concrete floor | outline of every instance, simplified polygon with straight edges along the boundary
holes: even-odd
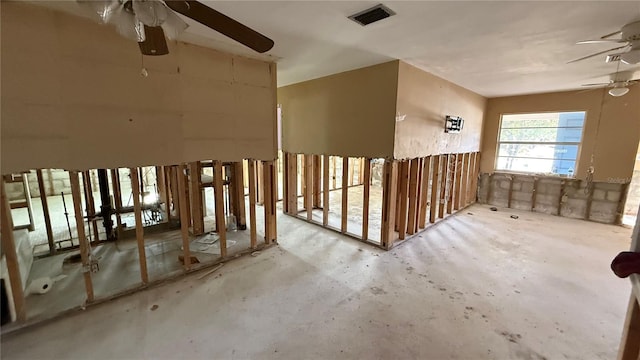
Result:
[[[629,246],[631,229],[508,209],[491,212],[486,206],[474,205],[388,252],[281,214],[278,220],[278,246],[262,252],[258,257],[244,257],[229,263],[214,274],[199,280],[197,273],[173,282],[106,303],[56,321],[2,337],[3,358],[82,358],[101,359],[124,358],[239,358],[291,359],[310,358],[549,359],[615,359],[630,290],[629,281],[616,278],[608,268],[611,258]],[[512,214],[520,215],[517,221],[508,217]]]

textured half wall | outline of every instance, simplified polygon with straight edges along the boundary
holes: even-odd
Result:
[[[337,74],[284,87],[278,88],[278,101],[282,106],[283,149],[285,152],[311,154],[329,154],[339,156],[381,158],[389,158],[393,156],[393,138],[396,110],[396,97],[398,74],[398,60],[386,63]]]
[[[400,61],[399,66],[397,104],[397,110],[398,114],[407,116],[401,121],[397,122],[395,128],[394,159],[407,159],[427,156],[437,154],[471,152],[479,151],[486,99],[480,95]],[[463,130],[459,133],[444,133],[446,115],[461,116],[465,121]]]
[[[616,98],[606,94],[607,89],[596,89],[588,91],[576,91],[496,98],[489,99],[487,107],[483,134],[481,172],[493,172],[495,168],[497,140],[502,114],[571,111],[587,111],[582,144],[579,154],[575,178],[585,179],[593,155],[594,180],[604,182],[614,179],[622,179],[628,182],[633,172],[635,156],[640,138],[640,86],[634,85],[628,94]]]
[[[268,160],[276,158],[276,64],[235,56],[188,44],[170,42],[170,55],[144,58],[144,64],[150,75],[146,78],[141,76],[141,57],[137,43],[121,38],[112,26],[102,26],[89,20],[34,5],[11,2],[1,2],[2,85],[1,166],[3,174],[38,168],[59,168],[75,170],[173,164],[208,159],[235,161],[245,158]]]

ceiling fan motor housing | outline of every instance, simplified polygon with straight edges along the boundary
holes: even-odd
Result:
[[[640,41],[640,21],[635,21],[637,22],[629,23],[622,27],[621,32],[621,39],[629,42]]]

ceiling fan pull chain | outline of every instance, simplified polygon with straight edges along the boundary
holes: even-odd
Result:
[[[148,75],[148,70],[145,68],[144,63],[144,56],[145,55],[141,54],[141,73],[140,71],[141,76],[147,78],[149,74]]]

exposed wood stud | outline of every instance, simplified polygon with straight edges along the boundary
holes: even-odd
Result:
[[[342,188],[341,192],[342,197],[341,218],[341,232],[346,234],[347,230],[348,208],[348,179],[349,175],[348,171],[349,167],[349,157],[343,157],[342,174]]]
[[[230,190],[233,208],[233,213],[236,218],[237,226],[237,230],[246,230],[246,208],[244,192],[244,182],[243,161],[233,162],[231,166],[233,175]]]
[[[420,164],[419,159],[412,159],[409,165],[408,188],[408,206],[407,225],[406,229],[408,234],[411,235],[415,234],[416,230],[417,211],[419,206],[418,189],[418,171]]]
[[[441,189],[439,196],[439,211],[438,218],[444,218],[446,202],[447,192],[449,180],[449,176],[450,156],[449,154],[443,156],[441,183],[440,187]]]
[[[164,184],[163,188],[164,190],[164,198],[166,218],[167,222],[171,222],[171,209],[172,205],[171,200],[171,193],[169,189],[169,168],[165,166],[161,166],[161,177],[163,178]]]
[[[427,156],[429,157],[424,158],[423,165],[421,200],[420,198],[421,204],[419,215],[419,228],[426,228],[427,210],[429,207],[429,194],[431,171],[431,162],[432,156]]]
[[[394,224],[395,224],[396,197],[397,193],[397,162],[392,160],[385,160],[383,175],[383,195],[382,214],[381,237],[381,245],[386,249],[390,249],[393,245],[395,238]]]
[[[349,168],[349,183],[348,181],[349,186],[353,186],[354,184],[354,173],[355,163],[351,162]]]
[[[453,210],[453,204],[455,201],[456,181],[458,168],[457,165],[458,158],[456,154],[451,154],[449,157],[449,179],[447,199],[447,204],[446,206],[447,210],[447,214],[451,214]]]
[[[632,289],[627,311],[618,355],[618,360],[637,360],[640,356],[640,307],[636,296]]]
[[[461,207],[461,198],[464,198],[462,187],[461,188],[463,175],[465,173],[464,166],[464,154],[456,154],[456,173],[454,185],[454,193],[453,210],[458,211]]]
[[[69,171],[70,182],[73,200],[74,209],[74,213],[76,221],[76,227],[80,250],[81,259],[83,267],[83,274],[87,296],[87,302],[92,302],[94,299],[94,294],[90,270],[91,265],[90,264],[89,254],[90,248],[86,238],[81,206],[82,199],[80,192],[80,186],[78,172],[74,171]]]
[[[363,192],[363,205],[362,238],[364,241],[368,240],[369,213],[369,212],[371,175],[371,159],[367,158],[362,161],[363,166],[361,168],[363,172],[359,173],[364,187]]]
[[[277,180],[280,169],[279,171],[280,165],[279,160],[276,156],[276,158],[274,161],[274,173],[276,177]],[[274,194],[274,198],[275,196],[276,202],[279,198],[279,190],[278,186],[276,186],[273,188]]]
[[[189,187],[190,186],[186,185],[183,194],[182,192],[180,200],[185,201],[187,204],[186,208],[188,223],[189,226],[191,226],[192,217],[190,203],[189,205],[190,194]],[[184,178],[185,184],[188,184],[188,177],[187,170],[183,172],[178,174],[178,175],[183,177]]]
[[[476,202],[477,197],[478,185],[478,180],[480,164],[480,154],[479,152],[475,152],[473,158],[473,170],[472,175],[473,173],[472,192],[472,202]]]
[[[513,188],[514,176],[507,176],[507,177],[509,180],[509,186],[507,200],[507,207],[510,208],[511,208],[512,202]]]
[[[0,184],[1,192],[1,216],[0,223],[1,239],[0,243],[2,248],[2,252],[5,257],[9,281],[9,285],[11,289],[13,302],[17,321],[22,322],[26,321],[26,307],[19,266],[13,231],[13,225],[9,201],[6,195],[5,184],[3,180]]]
[[[432,156],[433,166],[433,176],[431,188],[430,211],[430,223],[435,223],[436,218],[438,217],[439,200],[439,187],[442,179],[440,168],[441,168],[440,163],[441,156],[439,155]]]
[[[403,161],[399,161],[397,164],[397,168],[396,195],[396,200],[395,219],[394,230],[399,233],[400,227],[399,225],[400,221],[400,216],[399,216],[401,208],[401,202],[402,196],[400,196],[403,182],[401,181],[402,175],[402,165]]]
[[[190,192],[191,198],[192,229],[193,235],[200,235],[204,233],[204,219],[203,200],[201,182],[201,172],[200,161],[189,163]]]
[[[593,201],[593,195],[595,188],[595,184],[592,183],[588,190],[587,198],[587,202],[585,212],[585,218],[586,220],[590,220],[591,216],[591,209]]]
[[[321,208],[321,166],[321,156],[317,155],[313,155],[313,174],[312,178],[313,186],[313,208]]]
[[[323,199],[322,203],[323,211],[323,224],[325,227],[328,226],[328,217],[330,205],[329,189],[330,161],[330,155],[323,155],[323,179],[322,183],[323,191]]]
[[[283,184],[283,212],[286,214],[290,214],[289,206],[290,202],[289,184],[290,180],[289,179],[290,175],[289,154],[286,152],[282,152],[282,156]],[[247,174],[245,181],[249,177]],[[251,161],[249,159],[249,164]]]
[[[263,164],[263,172],[262,174],[265,187],[264,202],[265,240],[265,244],[271,244],[276,240],[277,234],[276,211],[276,204],[274,188],[277,186],[274,162],[272,161],[265,161]]]
[[[535,211],[536,201],[537,195],[537,191],[538,179],[539,178],[535,177],[533,179],[533,186],[531,200],[531,210],[532,212]],[[587,201],[587,206],[589,206],[589,198]]]
[[[302,209],[307,211],[308,205],[307,207],[309,197],[307,185],[307,177],[308,173],[307,164],[307,156],[309,155],[300,154],[300,177],[302,196]]]
[[[418,158],[417,173],[417,189],[415,203],[416,201],[416,206],[414,226],[414,233],[417,233],[419,230],[420,216],[422,209],[422,194],[424,190],[423,187],[423,170],[424,158]]]
[[[222,162],[218,160],[214,160],[213,163],[214,167],[213,172],[213,176],[215,203],[215,215],[219,240],[221,257],[224,258],[227,256],[226,231],[226,227],[224,209],[223,183]]]
[[[336,189],[337,187],[337,157],[335,156],[331,156],[332,165],[333,173],[332,171],[333,176],[332,181],[333,179],[333,189]]]
[[[366,158],[359,158],[359,163],[360,167],[358,180],[360,185],[364,185],[365,181],[364,173],[365,171],[365,167],[367,163],[370,165],[370,160],[369,158],[368,162]]]
[[[298,211],[298,186],[297,175],[298,177],[297,155],[295,154],[288,153],[288,175],[287,179],[288,185],[288,213],[291,215],[297,215]],[[263,173],[258,172],[259,175]]]
[[[400,205],[399,212],[395,215],[399,218],[398,222],[399,230],[399,234],[398,238],[401,240],[404,240],[406,235],[407,229],[408,207],[408,199],[409,177],[409,172],[410,160],[406,160],[401,163],[400,167],[400,173],[398,181],[400,182],[400,191],[398,196],[400,196]]]
[[[250,240],[250,244],[251,248],[256,248],[257,244],[257,234],[256,211],[256,171],[255,160],[249,158],[248,162],[249,194],[249,202]],[[290,197],[290,195],[285,192],[286,196]],[[286,153],[285,157],[289,155]]]
[[[468,205],[468,189],[469,167],[468,168],[469,160],[469,153],[462,153],[462,160],[461,165],[462,167],[460,185],[460,197],[458,200],[458,208],[461,209]]]
[[[53,255],[57,252],[56,251],[53,234],[51,222],[49,210],[47,198],[46,191],[44,183],[43,174],[41,169],[36,169],[38,185],[45,223],[45,225],[50,254]],[[96,235],[97,238],[97,232]]]
[[[561,216],[562,212],[563,196],[564,198],[565,192],[565,188],[566,184],[565,180],[561,180],[560,183],[560,192],[558,197],[557,210],[557,216]]]
[[[621,190],[620,188],[621,195],[619,200],[615,219],[614,224],[619,225],[623,224],[622,223],[623,218],[624,214],[624,208],[628,195],[628,194],[630,183],[625,183],[621,185]]]
[[[263,205],[264,203],[264,193],[265,189],[264,188],[263,177],[264,176],[260,175],[257,178],[257,204],[259,205]],[[263,168],[263,164],[260,160],[257,163],[257,170],[258,174],[263,174],[264,170]],[[296,157],[297,159],[297,154]]]
[[[307,220],[311,221],[313,219],[314,197],[313,175],[314,175],[313,159],[313,155],[304,155],[305,163],[305,168],[304,177],[305,185],[304,187],[305,191],[305,195],[304,199],[305,201],[305,207],[307,214]]]
[[[181,198],[179,194],[184,193],[184,191],[180,192],[178,184],[178,170],[179,170],[178,166],[171,166],[169,170],[170,172],[171,194],[172,201],[174,210],[178,219],[181,219],[180,213],[182,208],[180,205],[180,200]],[[186,207],[184,207],[184,208],[186,212]]]
[[[183,249],[184,263],[183,263],[185,270],[189,270],[191,266],[190,244],[188,231],[189,225],[189,220],[187,214],[187,203],[185,198],[183,198],[178,200],[178,204],[180,217],[180,221],[182,244]],[[180,165],[172,167],[172,172],[178,175],[176,176],[177,184],[175,184],[178,194],[185,194],[186,182],[185,177],[180,175],[184,173],[186,168],[184,164],[180,164]],[[216,205],[216,211],[217,209],[217,203]]]
[[[130,177],[132,190],[132,194],[134,206],[134,212],[136,231],[136,237],[138,249],[140,271],[143,284],[148,284],[149,280],[147,268],[146,254],[144,242],[144,232],[142,220],[142,209],[140,197],[140,184],[137,169],[135,168],[130,168]],[[187,260],[185,257],[185,263]]]

